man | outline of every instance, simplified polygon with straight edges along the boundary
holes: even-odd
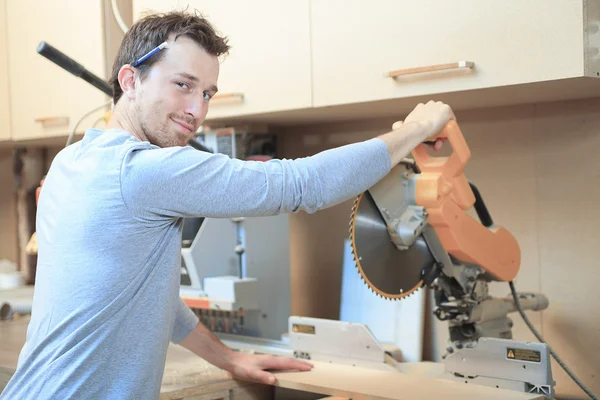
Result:
[[[37,228],[39,253],[34,304],[26,342],[20,356],[18,369],[1,397],[6,399],[87,398],[149,399],[158,397],[169,341],[184,346],[209,362],[230,372],[233,377],[275,383],[269,369],[310,370],[312,364],[289,358],[241,354],[231,351],[203,326],[178,296],[182,221],[184,217],[230,217],[267,215],[304,210],[311,213],[354,197],[380,180],[417,145],[438,133],[454,115],[448,105],[431,102],[417,106],[404,121],[395,124],[392,131],[377,138],[329,150],[304,159],[257,162],[232,159],[224,155],[204,153],[185,145],[206,117],[210,99],[217,91],[218,57],[229,50],[225,40],[216,34],[209,22],[195,14],[175,13],[149,16],[137,22],[125,36],[115,62],[111,81],[114,91],[114,109],[106,130],[88,129],[81,141],[62,150],[53,162],[39,197]]]

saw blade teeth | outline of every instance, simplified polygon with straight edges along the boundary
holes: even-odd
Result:
[[[351,252],[355,267],[360,278],[365,286],[378,298],[394,301],[399,301],[409,297],[423,286],[422,282],[418,287],[414,287],[407,290],[402,290],[398,293],[388,293],[377,288],[368,280],[363,267],[362,257],[359,256],[355,241],[357,238],[357,228],[360,233],[360,221],[357,221],[358,214],[362,211],[363,203],[368,209],[375,206],[371,205],[372,201],[368,195],[365,199],[362,199],[366,193],[365,192],[356,197],[353,203],[351,213],[351,217],[348,230],[351,243]],[[365,202],[361,202],[361,199],[365,200]]]

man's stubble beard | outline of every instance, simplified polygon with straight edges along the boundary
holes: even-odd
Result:
[[[147,120],[151,120],[150,116],[158,114],[158,107],[151,107],[146,115],[143,114],[139,105],[136,105],[137,113],[140,117],[139,125],[142,132],[151,144],[155,145],[162,148],[179,145],[175,142],[175,138],[168,131],[168,116],[166,121],[163,121],[161,125],[155,129],[150,128],[146,122]]]

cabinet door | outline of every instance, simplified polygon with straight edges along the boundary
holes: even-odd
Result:
[[[375,0],[368,2],[357,0],[311,0],[311,14],[314,105],[321,106],[443,93],[576,77],[584,75],[583,28],[583,1],[547,0],[516,0],[494,1],[468,0],[453,1],[443,0],[404,1],[392,0]],[[455,63],[462,61],[474,62],[473,68],[461,67],[430,72],[418,72],[409,70]],[[390,71],[408,70],[394,79],[387,75]]]
[[[10,99],[13,140],[44,139],[59,136],[66,136],[85,113],[109,100],[109,97],[85,81],[73,75],[37,53],[38,43],[45,41],[70,57],[101,78],[106,80],[103,33],[102,2],[98,0],[91,1],[71,0],[38,1],[34,0],[8,0],[7,5],[7,14],[8,62],[10,81]],[[80,126],[81,131],[90,124]]]
[[[10,114],[9,101],[8,82],[6,36],[6,0],[0,0],[0,142],[10,140],[11,136],[10,131]]]
[[[134,18],[139,18],[140,14],[149,11],[165,11],[175,9],[197,9],[210,21],[221,34],[229,38],[229,43],[232,47],[229,54],[222,60],[219,78],[219,94],[211,100],[207,119],[230,117],[311,107],[309,8],[308,0],[281,1],[277,0],[236,1],[230,0],[189,0],[185,1],[143,0],[134,0]]]

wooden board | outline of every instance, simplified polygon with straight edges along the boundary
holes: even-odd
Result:
[[[427,400],[432,399],[461,400],[466,399],[509,400],[543,399],[543,396],[528,394],[476,385],[470,385],[456,382],[406,375],[391,371],[380,371],[369,369],[318,362],[314,362],[315,368],[308,372],[290,372],[276,373],[277,379],[277,385],[284,388],[300,390],[334,396],[350,398],[354,400]]]

